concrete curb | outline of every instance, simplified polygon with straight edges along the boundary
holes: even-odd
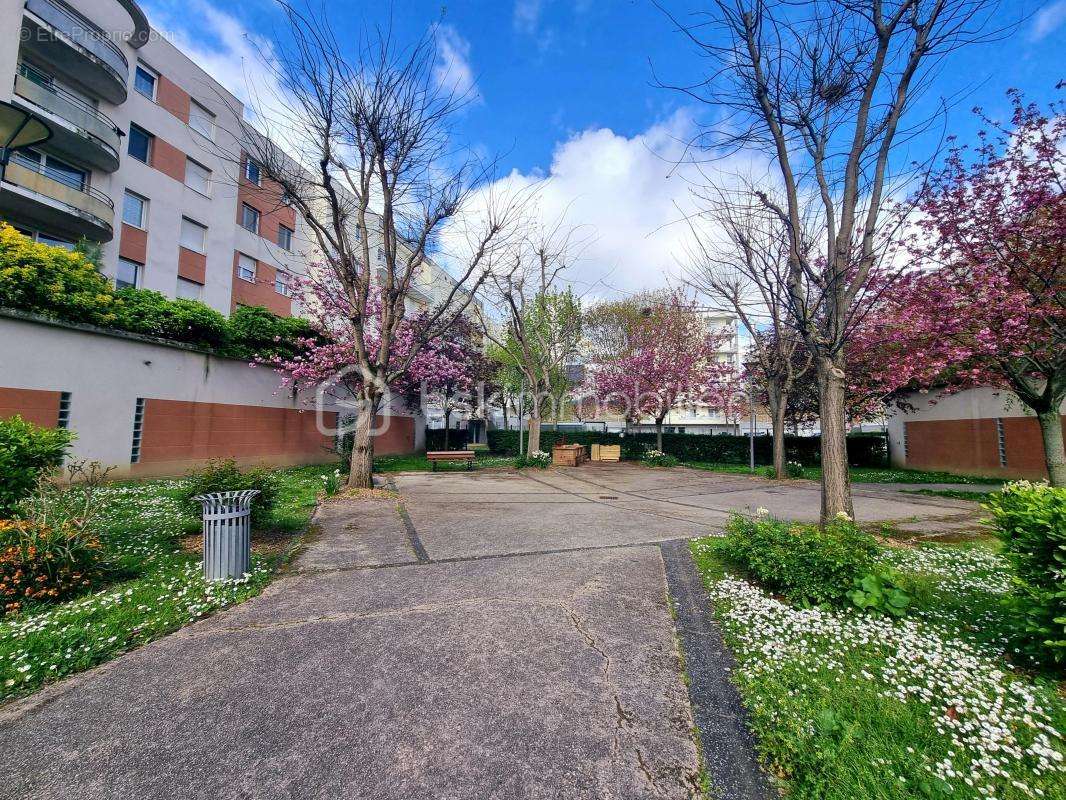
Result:
[[[688,690],[694,718],[699,733],[704,763],[715,800],[769,800],[778,796],[756,758],[755,744],[739,694],[728,678],[736,664],[711,614],[710,601],[692,558],[687,540],[672,540],[659,545],[666,569],[667,584],[676,612],[675,625],[683,652],[689,681]]]

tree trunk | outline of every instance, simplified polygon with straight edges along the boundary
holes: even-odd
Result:
[[[444,427],[443,446],[444,450],[449,450],[449,437],[450,415],[450,410],[445,410],[444,417]]]
[[[526,454],[528,455],[535,451],[540,450],[540,431],[541,421],[539,409],[533,407],[531,411],[528,423],[528,432]]]
[[[854,513],[848,468],[845,411],[845,376],[842,359],[838,359],[839,363],[828,357],[820,357],[817,364],[819,387],[819,411],[821,426],[821,458],[822,474],[821,497],[821,524],[825,525],[842,513],[854,520]]]
[[[663,417],[655,419],[656,431],[656,449],[663,453],[663,441],[662,437],[663,433],[662,429],[663,427]]]
[[[353,439],[353,446],[350,470],[347,486],[351,488],[373,488],[373,451],[374,447],[372,431],[381,397],[377,394],[363,396],[358,413]]]
[[[1044,445],[1045,459],[1051,485],[1058,487],[1066,487],[1066,445],[1064,447],[1063,426],[1058,407],[1059,403],[1054,403],[1052,408],[1037,415]]]
[[[785,424],[785,416],[787,404],[787,395],[779,390],[771,389],[768,393],[768,403],[772,419],[773,451],[773,465],[775,479],[781,480],[787,477],[786,457],[784,436]]]

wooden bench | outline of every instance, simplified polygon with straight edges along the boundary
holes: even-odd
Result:
[[[475,451],[466,450],[462,451],[427,451],[426,456],[427,460],[431,462],[433,471],[436,471],[437,462],[442,461],[465,461],[468,465],[468,469],[472,470],[474,460],[476,455]]]

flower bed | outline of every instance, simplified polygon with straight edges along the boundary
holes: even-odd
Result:
[[[764,764],[788,784],[790,797],[847,800],[855,798],[1066,798],[1066,747],[1061,732],[1066,724],[1066,705],[1051,679],[1027,676],[1012,669],[1004,655],[1006,617],[1000,601],[1011,584],[1007,562],[986,550],[931,546],[909,550],[891,550],[887,557],[895,568],[929,584],[928,594],[906,619],[874,616],[853,609],[799,608],[726,571],[710,539],[694,541],[692,550],[706,581],[724,634],[739,663],[733,677],[749,710]]]
[[[101,508],[100,539],[108,559],[108,582],[96,591],[56,604],[27,605],[21,614],[0,621],[0,701],[26,694],[46,683],[96,665],[212,613],[256,595],[264,588],[289,551],[253,556],[252,573],[239,580],[209,583],[202,578],[201,557],[181,547],[181,537],[198,529],[198,523],[183,500],[186,480],[160,480],[133,484],[108,486],[99,490]],[[266,527],[296,532],[306,524],[327,467],[321,466],[278,471],[279,498]]]

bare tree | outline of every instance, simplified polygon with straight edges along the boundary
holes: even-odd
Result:
[[[528,222],[525,235],[513,242],[502,269],[491,276],[486,284],[486,293],[503,319],[502,325],[484,317],[483,328],[486,336],[497,348],[496,358],[502,358],[522,375],[530,399],[528,435],[528,452],[540,449],[540,425],[546,406],[553,398],[553,387],[558,385],[565,364],[577,355],[581,336],[581,315],[580,302],[567,287],[563,289],[561,275],[576,259],[584,245],[573,228],[566,227],[561,220],[547,227]]]
[[[772,422],[774,472],[778,479],[786,478],[785,426],[793,385],[810,369],[811,360],[791,318],[788,285],[790,243],[788,233],[781,220],[749,191],[734,193],[709,187],[695,194],[705,209],[696,219],[690,219],[692,241],[685,266],[685,281],[706,299],[709,310],[734,314],[751,336],[750,358],[755,362],[752,377],[765,391]]]
[[[927,124],[930,119],[911,120],[916,99],[922,95],[936,66],[959,47],[999,35],[1003,29],[985,33],[998,4],[993,0],[813,0],[801,4],[784,0],[716,0],[712,11],[677,25],[714,65],[707,76],[694,84],[672,87],[716,106],[719,122],[700,131],[699,146],[722,153],[742,149],[761,151],[772,159],[780,184],[781,203],[768,193],[758,198],[783,223],[789,241],[787,286],[791,315],[814,360],[820,395],[823,523],[839,514],[854,516],[847,462],[844,399],[847,376],[845,345],[872,271],[885,259],[887,204],[896,176],[893,152]],[[820,219],[819,247],[811,251],[804,239],[804,220]]]
[[[448,124],[467,99],[442,84],[434,71],[436,52],[432,34],[405,48],[396,43],[389,32],[378,31],[341,46],[328,20],[282,4],[288,23],[288,41],[272,62],[281,91],[255,112],[267,135],[247,124],[239,137],[249,157],[305,223],[320,260],[320,274],[310,275],[323,291],[337,293],[352,343],[351,365],[358,371],[358,406],[349,486],[372,487],[374,421],[388,387],[410,364],[425,342],[444,333],[468,307],[519,217],[521,197],[504,198],[486,188],[476,214],[465,217],[466,252],[454,270],[455,282],[424,316],[412,341],[400,351],[396,342],[408,309],[412,286],[434,249],[446,222],[455,225],[472,193],[491,182],[491,166],[456,154]]]

